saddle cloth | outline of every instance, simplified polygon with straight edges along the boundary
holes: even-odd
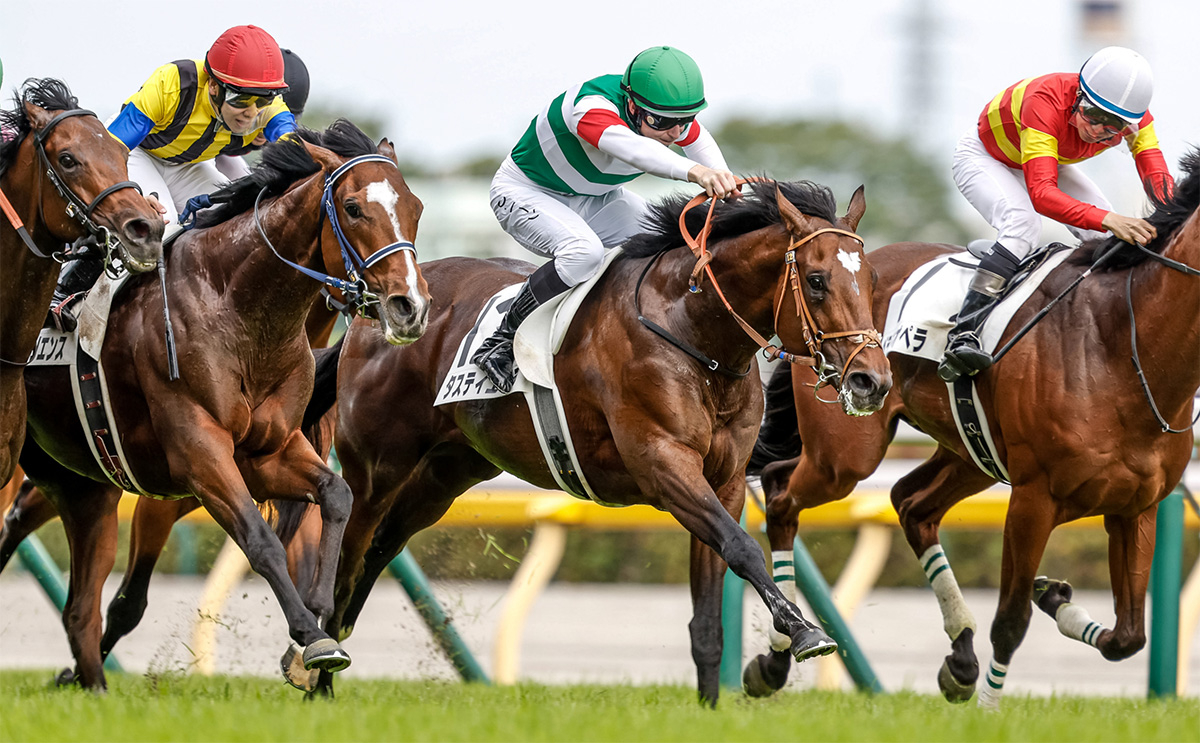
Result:
[[[582,472],[566,420],[561,394],[554,380],[553,357],[561,346],[572,319],[585,298],[620,252],[619,248],[608,251],[600,270],[593,278],[538,307],[518,329],[514,343],[518,374],[512,392],[524,394],[541,448],[552,476],[562,490],[577,497],[608,505],[596,497]],[[472,400],[493,399],[504,395],[470,359],[483,341],[495,331],[521,285],[515,284],[500,291],[487,302],[473,328],[460,342],[451,368],[440,386],[435,405]]]
[[[950,319],[960,308],[980,259],[968,253],[952,253],[932,260],[914,271],[890,300],[883,336],[883,348],[886,355],[894,352],[938,362],[942,358],[947,342],[947,337],[954,324]],[[993,352],[1013,316],[1046,277],[1071,254],[1072,250],[1059,250],[1047,255],[1035,256],[1033,270],[1001,300],[985,321],[979,334],[983,350]]]

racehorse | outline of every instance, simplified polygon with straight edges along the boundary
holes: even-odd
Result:
[[[975,382],[999,454],[1013,485],[1004,532],[999,604],[991,629],[993,656],[985,684],[980,685],[980,705],[998,706],[1008,664],[1026,632],[1034,604],[1054,618],[1062,634],[1095,646],[1109,661],[1126,658],[1145,646],[1145,596],[1155,537],[1156,505],[1178,484],[1192,449],[1190,413],[1200,377],[1200,149],[1182,161],[1187,174],[1168,203],[1158,204],[1149,219],[1159,234],[1145,249],[1112,239],[1084,246],[1050,275],[1012,319],[1002,345],[1082,274],[1087,277]],[[905,535],[937,594],[952,647],[938,675],[940,689],[949,701],[966,702],[974,693],[980,668],[973,649],[974,625],[938,540],[939,525],[949,507],[997,482],[974,465],[954,423],[946,387],[929,361],[896,354],[890,356],[896,389],[880,413],[866,420],[834,416],[803,394],[804,372],[773,379],[767,402],[768,413],[751,467],[761,466],[771,550],[791,550],[800,511],[845,497],[878,466],[901,418],[933,437],[938,445],[932,457],[894,484],[891,497]],[[1102,514],[1109,537],[1109,564],[1116,611],[1116,626],[1107,630],[1071,601],[1070,585],[1036,575],[1051,530],[1065,522]],[[890,299],[914,269],[953,247],[903,242],[876,250],[869,255],[881,278],[873,301],[876,324],[883,327]],[[783,686],[789,666],[777,652],[752,659],[743,678],[750,693],[763,696]]]
[[[12,204],[0,218],[0,329],[0,471],[0,486],[11,478],[25,434],[25,393],[23,383],[25,367],[47,312],[60,267],[54,256],[79,237],[95,238],[109,253],[107,260],[117,257],[128,270],[141,273],[155,267],[161,255],[163,221],[128,179],[125,150],[90,111],[79,109],[77,100],[62,81],[48,78],[25,81],[11,110],[0,111],[0,190]]]
[[[165,285],[178,344],[178,379],[171,380],[167,344],[162,331],[162,289],[143,281],[132,281],[110,316],[102,356],[112,413],[129,466],[116,474],[148,494],[169,497],[195,496],[245,552],[253,568],[267,579],[283,609],[292,639],[304,647],[304,665],[336,672],[349,664],[349,656],[319,626],[331,612],[338,547],[350,507],[351,493],[298,430],[313,381],[313,362],[305,334],[305,318],[324,281],[337,286],[373,317],[371,333],[392,344],[412,343],[427,327],[429,293],[415,261],[413,242],[422,205],[405,184],[389,141],[376,145],[351,124],[339,120],[323,133],[304,131],[266,147],[255,171],[212,197],[226,203],[196,220],[201,229],[185,233],[169,247]],[[63,618],[76,662],[75,679],[88,688],[105,688],[100,658],[100,588],[114,561],[118,488],[95,462],[77,427],[60,369],[41,366],[26,376],[32,436],[22,454],[22,466],[62,516],[71,548],[71,592]],[[314,502],[321,507],[322,527],[318,560],[311,589],[303,599],[287,577],[283,548],[254,505],[271,498]],[[346,280],[327,275],[345,270]]]
[[[845,217],[838,221],[831,192],[813,183],[754,183],[753,195],[714,204],[707,247],[683,250],[684,197],[669,199],[651,209],[648,233],[633,237],[581,305],[555,359],[554,372],[582,470],[599,500],[615,505],[648,504],[672,514],[692,535],[691,580],[694,609],[691,638],[701,700],[716,704],[721,650],[721,587],[726,563],[758,591],[798,660],[834,651],[837,645],[784,598],[767,573],[757,543],[737,525],[744,499],[744,471],[763,409],[755,357],[760,345],[749,336],[777,334],[786,348],[807,348],[850,412],[864,414],[879,407],[890,385],[890,374],[868,317],[873,280],[854,231],[866,207],[862,189],[854,194]],[[317,382],[306,420],[314,420],[336,398],[339,410],[334,444],[355,497],[338,572],[334,612],[326,629],[334,636],[348,636],[378,575],[416,532],[435,523],[462,492],[504,470],[541,487],[557,487],[542,454],[526,404],[520,395],[434,406],[435,397],[462,340],[494,292],[523,280],[533,267],[521,261],[450,258],[422,266],[436,301],[429,330],[422,341],[404,349],[388,349],[358,320],[334,349],[318,353]],[[381,400],[404,410],[403,422],[379,413]],[[701,231],[702,215],[686,212],[687,237]],[[332,675],[321,671],[314,693],[332,694]],[[712,282],[688,286],[706,264]],[[643,317],[658,324],[669,341],[638,322]]]

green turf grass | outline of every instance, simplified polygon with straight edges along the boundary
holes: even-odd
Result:
[[[937,697],[905,693],[871,696],[856,693],[788,692],[761,701],[726,692],[717,711],[698,706],[694,689],[676,686],[540,686],[492,687],[457,683],[339,679],[337,701],[307,703],[299,692],[268,678],[110,675],[110,693],[101,697],[76,689],[49,688],[50,672],[0,672],[0,741],[288,741],[482,741],[751,741],[761,743],[791,741],[1079,741],[1200,741],[1200,703],[1196,699],[1159,701],[1124,698],[1058,698],[1006,697],[999,713],[980,711],[973,703],[953,707]]]

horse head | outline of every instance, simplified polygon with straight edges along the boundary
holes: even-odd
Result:
[[[826,384],[836,387],[844,412],[849,415],[868,415],[880,409],[892,383],[890,368],[871,317],[875,274],[866,258],[862,240],[854,233],[865,210],[864,188],[860,186],[852,197],[845,216],[832,223],[819,217],[804,215],[784,194],[777,183],[775,199],[790,242],[786,259],[789,277],[779,301],[776,330],[785,347],[796,348],[807,347],[819,379],[816,391]],[[795,314],[783,310],[783,306],[794,304]]]
[[[92,112],[79,109],[55,110],[36,105],[27,89],[23,97],[23,111],[29,134],[21,143],[18,161],[28,167],[27,187],[38,196],[38,209],[45,226],[56,239],[67,243],[89,234],[108,251],[116,250],[124,266],[132,272],[145,272],[155,267],[161,258],[164,226],[162,218],[128,178],[127,164],[128,152],[122,143],[111,135]],[[42,81],[41,86],[50,85],[59,81]]]
[[[322,205],[329,222],[322,245],[324,262],[329,270],[344,267],[356,308],[378,319],[386,340],[393,345],[405,345],[418,339],[427,327],[430,296],[426,282],[418,268],[414,243],[423,204],[410,190],[399,168],[392,144],[384,138],[378,145],[376,154],[345,158],[321,147],[305,142],[310,155],[326,172],[326,182]]]

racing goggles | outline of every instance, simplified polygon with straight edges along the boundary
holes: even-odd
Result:
[[[269,94],[253,93],[245,92],[226,86],[225,91],[224,103],[236,109],[245,109],[253,106],[259,109],[269,107],[279,95],[274,93]]]
[[[685,127],[691,123],[695,118],[694,114],[689,116],[674,118],[676,117],[668,117],[643,110],[642,119],[651,129],[658,131],[665,131],[677,126]]]
[[[1101,126],[1107,139],[1120,135],[1130,126],[1128,122],[1116,115],[1106,110],[1091,104],[1085,99],[1078,103],[1077,110],[1083,121],[1092,126]]]

